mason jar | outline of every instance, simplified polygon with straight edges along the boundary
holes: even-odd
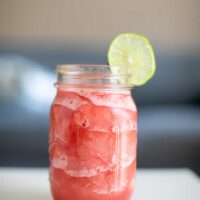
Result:
[[[49,147],[50,163],[50,179],[51,189],[54,200],[129,200],[134,190],[136,166],[137,128],[137,110],[131,95],[132,86],[127,83],[128,75],[123,73],[113,74],[109,71],[109,66],[103,65],[58,65],[57,70],[58,78],[56,83],[57,93],[51,108],[50,121]]]

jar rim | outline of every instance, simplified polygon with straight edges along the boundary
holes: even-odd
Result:
[[[56,70],[57,72],[57,70],[61,71],[59,70],[64,70],[68,68],[81,67],[86,67],[90,68],[93,67],[97,68],[101,67],[105,67],[109,68],[109,65],[103,64],[58,64]]]
[[[95,70],[98,72],[97,70],[102,70],[100,69],[106,70],[104,69],[109,70],[110,73],[111,71],[110,72],[110,67],[109,65],[101,64],[58,64],[56,67],[56,72],[59,73],[68,73],[68,72],[80,70],[81,72],[84,71],[89,70],[87,71],[92,70],[90,71],[95,72]],[[112,66],[113,70],[115,68],[121,69],[119,68],[124,68],[123,66],[119,66],[115,65],[117,66]],[[127,75],[129,74],[123,72],[122,74]],[[115,74],[110,74],[113,75],[117,75]],[[124,72],[124,69],[123,70]],[[105,71],[104,72],[105,74]]]
[[[120,66],[112,66],[112,72],[109,65],[97,64],[60,64],[56,66],[56,71],[58,75],[57,84],[56,82],[56,87],[61,86],[69,86],[69,85],[73,86],[73,87],[78,85],[78,86],[82,85],[82,87],[94,87],[94,86],[105,89],[105,87],[114,88],[132,88],[133,86],[128,81],[130,75],[124,71],[124,67]],[[114,70],[115,73],[113,73],[113,68],[117,70]]]

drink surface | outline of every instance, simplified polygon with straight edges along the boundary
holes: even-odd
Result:
[[[83,90],[75,91],[66,91],[58,89],[58,92],[52,106],[51,111],[49,143],[50,163],[50,178],[52,194],[55,200],[129,200],[134,188],[136,165],[137,127],[137,113],[136,108],[131,96],[130,91],[106,91],[108,92]]]

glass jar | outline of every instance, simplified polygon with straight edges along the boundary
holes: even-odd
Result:
[[[57,93],[51,108],[50,121],[49,147],[50,161],[50,177],[51,189],[54,200],[129,200],[134,189],[136,165],[137,127],[137,112],[135,104],[131,96],[131,86],[125,82],[128,78],[126,74],[112,74],[107,65],[61,65],[57,67],[58,80],[55,85],[57,89]]]

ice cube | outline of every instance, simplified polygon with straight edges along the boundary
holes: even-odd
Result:
[[[83,105],[87,103],[84,99],[80,98],[80,97],[77,93],[73,92],[68,92],[70,91],[63,93],[59,93],[56,97],[54,103],[56,105],[60,105],[69,109],[73,110],[77,110],[77,108],[78,108],[82,105]]]
[[[87,98],[95,105],[111,107],[122,108],[130,110],[135,111],[137,110],[130,93],[129,91],[127,92],[116,92],[112,91],[106,92],[102,92],[86,91],[82,91],[78,93],[80,95]]]

